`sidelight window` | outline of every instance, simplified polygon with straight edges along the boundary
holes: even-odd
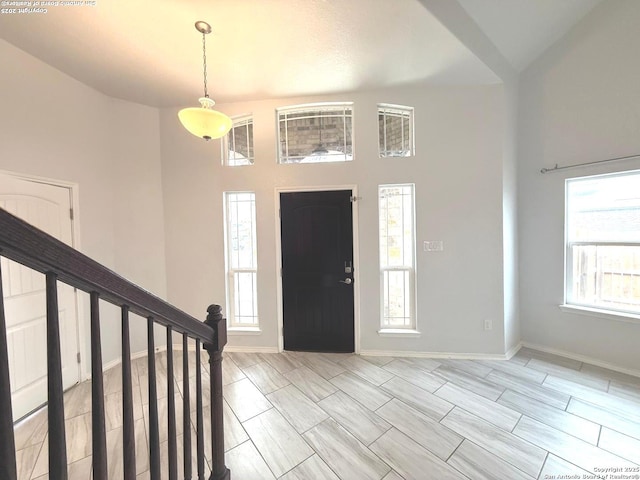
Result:
[[[565,304],[570,305],[640,315],[640,171],[627,172],[570,179],[566,180],[566,205]]]
[[[414,184],[402,184],[400,185],[380,185],[379,190],[379,234],[382,325],[382,329],[415,329],[415,245]]]
[[[225,220],[226,230],[225,235],[227,299],[230,327],[258,327],[257,296],[257,257],[255,195],[253,192],[226,192],[225,197]]]

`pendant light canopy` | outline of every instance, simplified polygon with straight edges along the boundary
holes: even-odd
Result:
[[[202,20],[195,23],[195,29],[202,33],[203,43],[203,67],[204,89],[204,97],[200,98],[201,107],[197,107],[185,108],[179,111],[178,116],[184,128],[194,135],[207,140],[219,138],[223,137],[232,128],[232,120],[224,114],[213,109],[215,102],[209,98],[207,87],[206,41],[205,35],[211,33],[211,26]]]

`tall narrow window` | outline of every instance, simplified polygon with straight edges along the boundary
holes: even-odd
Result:
[[[415,329],[415,243],[414,210],[414,184],[403,184],[401,185],[383,185],[379,187],[379,236],[380,252],[382,329]]]
[[[351,161],[353,157],[353,131],[352,124],[353,108],[351,103],[325,103],[279,108],[277,112],[278,120],[279,163],[318,163]]]
[[[255,196],[254,192],[226,192],[225,197],[226,221],[226,253],[227,283],[227,296],[230,327],[258,327],[257,296],[257,262]]]
[[[568,179],[566,183],[566,295],[565,304],[640,315],[640,170],[623,173]]]
[[[253,136],[253,118],[249,115],[233,118],[233,127],[226,136],[225,140],[222,144],[224,164],[228,166],[233,166],[252,165],[254,161]]]
[[[378,104],[378,111],[379,137],[379,157],[395,157],[410,156],[414,155],[414,121],[413,108],[396,105]]]

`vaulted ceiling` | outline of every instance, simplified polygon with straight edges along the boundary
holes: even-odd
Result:
[[[0,37],[12,44],[82,82],[110,96],[152,106],[177,106],[193,104],[202,93],[202,37],[194,28],[194,21],[205,20],[213,26],[213,33],[207,36],[208,79],[210,95],[219,102],[333,93],[400,85],[435,84],[495,84],[525,68],[602,0],[144,0],[97,0],[94,6],[71,6],[60,0],[57,6],[42,6],[48,13],[0,14]]]

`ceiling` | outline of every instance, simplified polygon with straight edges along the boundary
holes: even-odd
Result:
[[[54,67],[109,96],[157,107],[195,105],[202,94],[202,36],[194,27],[194,21],[205,20],[213,26],[213,33],[207,36],[208,85],[210,94],[218,103],[304,95],[327,94],[402,85],[437,84],[488,84],[500,82],[501,78],[481,58],[473,41],[461,34],[460,28],[477,31],[475,36],[495,50],[499,61],[515,72],[520,71],[562,36],[601,0],[153,0],[97,0],[93,6],[47,6],[47,14],[28,14],[0,15],[0,37]]]

